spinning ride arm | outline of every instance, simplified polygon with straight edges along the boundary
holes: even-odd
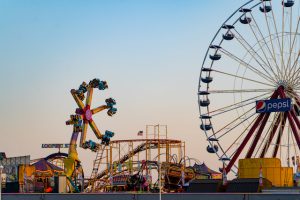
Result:
[[[69,120],[66,123],[66,125],[73,125],[73,131],[69,147],[69,151],[68,158],[66,158],[64,162],[65,166],[65,173],[69,181],[76,192],[79,191],[76,185],[76,183],[72,182],[72,177],[76,177],[76,172],[80,171],[83,175],[83,172],[78,155],[76,147],[78,136],[81,131],[80,143],[80,147],[85,149],[89,149],[95,152],[99,150],[100,144],[92,141],[93,140],[86,141],[86,136],[88,125],[89,125],[98,139],[102,139],[102,144],[108,145],[111,139],[114,135],[114,133],[110,131],[105,131],[104,136],[99,130],[92,118],[93,115],[108,108],[107,114],[110,116],[114,115],[117,111],[117,109],[113,107],[116,103],[114,99],[110,98],[106,100],[106,104],[98,107],[94,109],[91,109],[92,97],[94,88],[98,88],[99,90],[103,90],[108,88],[107,83],[98,79],[94,79],[87,84],[84,82],[80,85],[78,90],[72,89],[71,93],[78,107],[75,112],[75,115],[71,115]],[[86,102],[83,102],[85,98],[85,93],[87,93]]]
[[[83,120],[82,133],[80,139],[80,147],[84,148],[88,148],[95,152],[100,147],[95,142],[91,141],[86,141],[87,127],[90,126],[98,140],[101,139],[103,144],[108,144],[112,136],[113,138],[114,132],[106,131],[104,135],[100,132],[97,126],[92,117],[93,115],[106,109],[108,109],[107,114],[112,117],[118,110],[113,106],[116,105],[115,99],[110,98],[105,100],[107,105],[102,105],[91,110],[92,97],[94,88],[98,88],[99,90],[103,90],[108,88],[107,83],[98,79],[94,79],[87,84],[84,82],[81,84],[78,90],[72,89],[71,92],[72,95],[79,108],[76,109],[76,114],[81,115]],[[85,98],[84,93],[88,93],[87,94],[85,105],[83,102]]]

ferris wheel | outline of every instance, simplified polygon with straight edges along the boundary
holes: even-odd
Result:
[[[292,166],[300,152],[300,123],[299,116],[300,99],[299,95],[300,89],[300,65],[299,61],[300,53],[300,1],[286,0],[250,0],[230,15],[220,27],[209,45],[201,69],[198,90],[198,100],[201,124],[200,128],[208,140],[207,152],[214,154],[225,163],[225,169],[227,173],[231,171],[237,174],[237,161],[241,158],[280,158],[283,166]]]

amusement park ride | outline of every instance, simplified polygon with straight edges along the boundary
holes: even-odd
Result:
[[[250,0],[235,11],[221,26],[213,38],[207,50],[201,69],[198,90],[198,100],[201,124],[200,128],[204,133],[208,143],[206,149],[208,153],[214,154],[219,158],[224,186],[227,181],[226,175],[231,172],[238,176],[236,180],[243,178],[270,178],[274,186],[293,186],[293,172],[300,178],[299,168],[300,142],[300,66],[299,62],[300,52],[300,36],[299,32],[300,20],[300,1],[286,0]],[[91,108],[92,98],[94,89],[103,90],[108,88],[107,82],[93,79],[88,84],[84,82],[77,89],[72,89],[71,93],[78,107],[65,124],[74,126],[70,142],[68,155],[62,155],[65,174],[67,178],[70,192],[144,191],[182,191],[186,183],[197,177],[196,170],[190,163],[191,159],[185,155],[185,142],[168,138],[167,125],[147,125],[145,138],[128,140],[111,140],[115,133],[107,130],[102,134],[93,119],[93,115],[105,110],[110,117],[117,113],[116,102],[113,98],[106,99],[105,104],[95,108]],[[80,135],[79,147],[90,150],[96,154],[90,178],[85,178],[77,150],[77,140]],[[89,125],[99,141],[87,140],[87,131]],[[271,179],[268,174],[269,170],[273,170]],[[277,176],[285,176],[282,180]],[[281,175],[275,174],[276,169]],[[55,160],[50,156],[49,161]]]
[[[82,176],[81,177],[81,186],[82,190],[84,186],[84,181],[83,170],[78,157],[77,149],[77,141],[79,133],[81,133],[80,138],[80,144],[79,146],[85,149],[89,149],[94,152],[103,151],[106,145],[108,145],[110,141],[110,138],[114,136],[114,133],[110,131],[106,131],[104,135],[101,133],[92,118],[93,115],[106,109],[108,109],[107,113],[110,117],[115,114],[117,110],[114,106],[116,103],[114,99],[110,98],[105,100],[106,104],[93,109],[91,109],[92,97],[94,88],[98,88],[99,90],[103,90],[108,88],[107,82],[97,79],[93,79],[87,84],[84,82],[80,85],[78,90],[72,89],[71,93],[78,107],[75,112],[75,114],[70,116],[70,119],[65,123],[68,125],[73,125],[73,131],[70,143],[69,148],[68,158],[64,160],[65,172],[70,184],[69,187],[74,189],[74,191],[79,192],[78,183],[78,175]],[[89,125],[96,136],[100,141],[101,139],[101,144],[95,142],[91,140],[86,141],[86,137],[87,131]],[[83,102],[85,98],[85,93],[87,93],[86,102]]]
[[[236,180],[244,178],[269,178],[274,186],[293,186],[293,172],[299,175],[300,135],[300,98],[299,94],[300,86],[300,67],[299,63],[300,51],[300,35],[298,30],[300,25],[300,16],[299,9],[293,12],[294,7],[300,8],[300,1],[284,0],[251,0],[240,7],[223,23],[213,38],[207,50],[200,73],[198,92],[198,100],[201,124],[200,128],[205,134],[208,144],[206,151],[219,157],[224,187],[227,180],[227,174],[231,172],[237,176]],[[64,173],[67,178],[70,192],[146,191],[180,192],[189,181],[195,179],[201,172],[197,173],[197,159],[193,167],[190,162],[192,159],[185,155],[185,142],[168,138],[167,125],[147,125],[145,138],[128,140],[110,140],[115,134],[110,131],[100,132],[92,116],[106,109],[109,116],[116,114],[116,101],[112,98],[105,99],[105,104],[95,108],[91,106],[94,89],[103,90],[108,88],[107,82],[96,79],[92,79],[88,84],[84,82],[77,88],[70,91],[78,107],[65,124],[74,126],[70,142],[68,155],[62,155]],[[77,151],[77,147],[88,149],[96,154],[91,174],[87,179],[84,175],[80,159]],[[87,130],[90,126],[98,141],[87,140]],[[77,146],[78,137],[80,137],[79,145]],[[49,161],[56,160],[50,157]],[[216,172],[216,177],[220,174]]]
[[[191,179],[189,171],[185,166],[185,145],[183,141],[167,139],[167,131],[163,136],[160,129],[168,127],[160,125],[151,126],[148,124],[146,133],[146,139],[120,140],[111,141],[109,145],[105,147],[105,152],[100,155],[99,161],[95,160],[90,182],[93,183],[89,189],[95,192],[104,191],[122,191],[139,190],[148,191],[158,189],[159,180],[163,185],[165,190],[178,190],[182,182],[182,171],[186,171],[186,176],[184,177],[187,181]],[[152,134],[148,133],[152,127],[154,133],[152,138],[148,137]],[[161,165],[161,171],[160,171],[159,165]]]
[[[299,117],[300,99],[299,95],[300,85],[300,68],[299,64],[300,48],[299,26],[300,21],[299,10],[300,2],[291,0],[278,1],[260,0],[251,0],[240,7],[223,23],[213,38],[208,48],[201,68],[198,91],[200,117],[201,123],[200,127],[205,134],[208,142],[207,151],[217,156],[225,165],[226,173],[232,172],[238,175],[238,160],[242,158],[248,159],[257,158],[262,160],[266,158],[279,158],[285,166],[290,167],[296,164],[292,160],[299,156],[300,140],[300,122]],[[295,166],[296,173],[299,167]]]
[[[68,180],[69,191],[74,192],[78,192],[83,191],[88,192],[141,190],[146,191],[154,190],[158,191],[160,182],[162,185],[162,189],[166,191],[174,190],[180,190],[185,182],[190,180],[196,175],[190,167],[186,167],[186,161],[192,160],[185,155],[185,143],[179,140],[168,139],[167,132],[167,126],[163,125],[148,125],[146,128],[146,139],[122,140],[118,140],[110,141],[114,134],[112,131],[105,131],[105,135],[101,133],[93,120],[92,116],[97,113],[106,109],[109,116],[113,116],[117,110],[115,107],[116,103],[114,99],[110,98],[105,100],[106,104],[93,109],[91,109],[93,90],[96,88],[103,90],[108,88],[107,83],[98,79],[94,79],[87,84],[84,82],[80,85],[78,90],[72,89],[71,93],[78,107],[75,112],[66,123],[68,125],[73,125],[73,131],[69,147],[68,157],[64,159],[65,174]],[[96,157],[94,161],[91,176],[87,179],[84,177],[81,163],[77,151],[77,140],[80,133],[80,138],[79,147],[90,150],[96,153]],[[87,129],[89,125],[96,136],[102,142],[95,142],[90,140],[86,141]],[[86,103],[82,102],[86,99]]]

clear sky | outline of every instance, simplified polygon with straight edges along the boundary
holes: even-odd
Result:
[[[95,1],[61,0],[33,1],[0,0],[0,81],[1,87],[0,110],[0,151],[4,151],[10,156],[31,155],[31,158],[38,158],[56,151],[40,149],[42,143],[68,143],[73,129],[66,126],[65,122],[76,107],[75,103],[69,92],[71,88],[77,88],[82,81],[88,81],[96,77],[108,82],[109,90],[96,93],[93,106],[101,105],[107,97],[114,97],[117,102],[118,113],[112,118],[103,113],[96,117],[96,122],[101,131],[110,130],[116,133],[116,139],[134,138],[139,130],[144,130],[145,124],[168,124],[170,138],[186,140],[187,154],[207,163],[214,169],[221,166],[216,157],[206,152],[207,141],[199,127],[197,92],[199,74],[203,58],[210,41],[221,24],[244,1],[230,0],[219,0],[215,1],[205,0],[101,0]],[[79,151],[86,165],[89,169],[95,155],[86,151]]]

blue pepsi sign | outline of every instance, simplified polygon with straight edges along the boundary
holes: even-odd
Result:
[[[291,109],[291,99],[289,98],[286,98],[282,99],[278,99],[262,100],[256,101],[256,113],[262,113],[279,112],[283,112],[290,111]]]

